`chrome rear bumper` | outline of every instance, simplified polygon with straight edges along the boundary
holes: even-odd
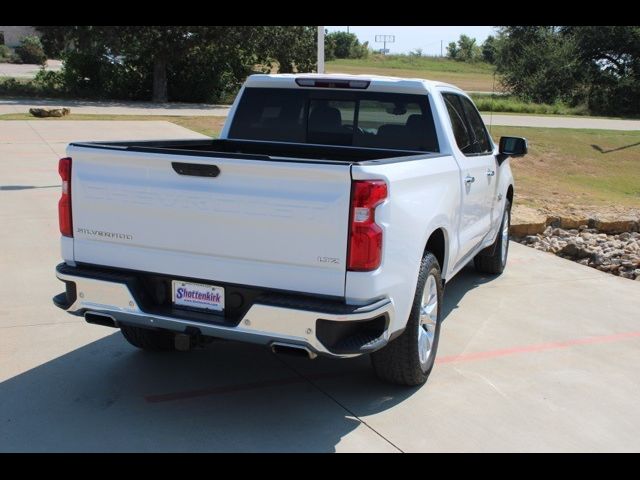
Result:
[[[348,313],[332,313],[325,310],[265,304],[254,302],[236,326],[231,326],[213,322],[198,321],[181,317],[179,311],[175,310],[169,315],[161,315],[144,311],[126,282],[92,278],[84,272],[80,275],[71,274],[73,267],[61,264],[55,273],[59,280],[72,283],[75,289],[75,298],[69,305],[60,300],[62,294],[54,298],[54,303],[68,312],[77,315],[96,314],[112,318],[116,327],[122,323],[141,327],[166,329],[178,333],[188,333],[266,345],[281,343],[301,346],[316,354],[345,358],[375,351],[389,342],[389,328],[393,314],[393,304],[389,299],[383,299],[364,306],[352,307]],[[356,335],[356,340],[349,339],[340,346],[332,345],[327,346],[326,334],[324,344],[318,336],[317,329],[321,328],[326,333],[327,329],[344,327],[347,322],[354,322],[344,331],[357,330],[358,326],[373,325],[374,320],[378,328],[368,337],[361,332]]]

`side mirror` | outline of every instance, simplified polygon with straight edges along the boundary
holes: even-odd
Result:
[[[528,143],[526,138],[520,137],[501,137],[499,144],[499,152],[498,159],[501,163],[503,161],[508,157],[520,157],[526,155],[528,152]]]

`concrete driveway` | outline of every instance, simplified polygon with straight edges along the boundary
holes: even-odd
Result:
[[[196,135],[165,122],[30,122],[3,122],[0,131],[0,221],[3,227],[0,244],[0,451],[428,451],[640,451],[640,368],[640,283],[619,278],[513,243],[506,272],[498,278],[481,276],[468,269],[447,285],[444,320],[438,362],[426,387],[409,389],[380,384],[372,375],[367,358],[339,361],[322,359],[312,361],[275,356],[261,347],[223,341],[191,353],[145,354],[128,345],[118,331],[88,324],[55,308],[49,299],[63,289],[53,274],[59,259],[57,208],[60,182],[55,168],[67,141],[79,139],[167,138]]]
[[[0,103],[0,115],[16,113],[28,113],[30,108],[58,106],[71,108],[71,114],[112,115],[131,115],[194,116],[227,116],[230,106],[226,105],[183,103],[176,102],[166,103],[159,103],[132,101],[121,101],[117,100],[107,101],[79,100],[53,99],[41,99],[1,98]]]

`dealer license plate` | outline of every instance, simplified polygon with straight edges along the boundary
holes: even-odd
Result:
[[[201,284],[172,280],[172,301],[175,306],[192,308],[202,310],[208,310],[220,312],[224,311],[224,288],[211,285]]]

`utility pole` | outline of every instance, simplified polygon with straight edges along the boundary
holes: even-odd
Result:
[[[324,63],[324,39],[325,31],[324,26],[318,26],[317,35],[317,73],[321,74],[324,73],[325,68]]]
[[[349,26],[347,26],[347,33],[349,33]]]
[[[441,57],[443,57],[443,40],[441,40]]]

